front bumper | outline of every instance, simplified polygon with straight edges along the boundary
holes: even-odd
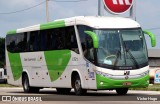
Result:
[[[103,90],[108,89],[124,88],[143,88],[148,87],[149,83],[149,74],[146,75],[139,78],[131,79],[126,79],[120,80],[116,79],[112,79],[102,76],[98,74],[96,74],[97,88],[98,90],[103,89]],[[124,84],[127,83],[129,84]]]

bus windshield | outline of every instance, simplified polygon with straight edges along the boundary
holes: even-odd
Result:
[[[97,58],[97,64],[102,67],[107,67],[105,66],[111,67],[114,69],[137,69],[145,66],[148,65],[148,61],[146,45],[144,36],[142,31],[139,27],[138,29],[110,29],[112,30],[105,29],[95,30],[93,31],[97,34],[99,41],[99,46],[96,52]]]

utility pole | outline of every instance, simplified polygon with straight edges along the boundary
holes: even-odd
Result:
[[[50,0],[46,0],[46,21],[49,22],[49,15],[48,2]]]
[[[98,0],[98,16],[103,16],[104,5],[103,4],[103,0]]]

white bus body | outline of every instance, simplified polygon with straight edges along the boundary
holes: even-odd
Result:
[[[39,91],[40,88],[48,87],[52,87],[57,88],[57,92],[66,92],[73,88],[74,88],[77,95],[84,93],[89,89],[94,90],[116,89],[118,94],[127,94],[128,88],[137,87],[147,87],[149,83],[149,70],[147,52],[146,46],[143,34],[140,26],[137,22],[133,20],[128,18],[114,17],[95,17],[91,16],[87,17],[81,16],[70,18],[57,20],[49,23],[32,26],[15,30],[10,31],[7,33],[6,44],[6,65],[8,76],[8,83],[14,85],[18,86],[23,85],[25,92]],[[83,50],[84,46],[83,41],[89,44],[85,39],[81,39],[81,34],[85,34],[86,37],[88,37],[87,33],[98,38],[99,43],[94,41],[95,48],[94,55],[98,60],[100,56],[95,52],[103,51],[98,47],[102,46],[101,42],[111,42],[106,44],[110,45],[112,51],[118,49],[113,47],[109,44],[118,44],[120,50],[118,51],[113,55],[104,57],[104,59],[99,61],[87,59],[84,54]],[[124,41],[128,44],[132,44],[135,41],[139,42],[143,44],[143,46],[138,47],[136,51],[130,50],[133,56],[133,57],[126,51],[128,49],[124,47],[123,41]],[[55,34],[55,38],[51,42],[52,36],[48,38],[42,34],[48,35],[51,34]],[[119,37],[123,34],[122,39],[115,38],[115,40],[111,36],[115,35]],[[75,51],[70,48],[77,48],[79,51]],[[121,66],[121,62],[126,65],[123,67],[118,67]],[[108,38],[104,34],[104,36],[99,34],[104,33],[108,35]],[[121,42],[117,43],[114,43],[113,42],[117,40]],[[137,54],[141,57],[137,57],[133,54]],[[128,35],[131,31],[132,38],[130,38],[130,34]],[[105,40],[103,39],[108,39],[110,38],[114,40]],[[145,60],[143,64],[141,61],[142,59]],[[134,31],[136,35],[139,33],[141,34],[134,36]],[[38,36],[41,37],[40,40],[37,39]],[[142,47],[143,52],[139,51]],[[37,37],[33,38],[36,33]],[[123,56],[129,57],[125,59]],[[44,38],[48,39],[46,42]],[[96,35],[92,35],[95,33]],[[59,39],[63,41],[59,41]],[[128,41],[131,43],[127,43]],[[120,51],[120,55],[118,52]]]

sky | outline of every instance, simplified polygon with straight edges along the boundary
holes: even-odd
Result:
[[[46,7],[45,3],[42,4],[34,8],[25,11],[12,14],[2,14],[5,13],[12,12],[22,10],[36,5],[46,0],[0,0],[0,37],[5,37],[7,31],[15,29],[29,26],[44,23],[46,22]],[[50,21],[52,21],[56,19],[67,18],[75,16],[97,16],[98,14],[98,0],[89,0],[78,2],[57,2],[53,0],[49,0],[49,15]],[[153,49],[160,49],[160,20],[160,0],[136,0],[136,18],[137,22],[141,25],[143,29],[148,29],[154,33],[156,37],[157,41],[157,46]],[[149,37],[146,36],[147,44],[150,50],[151,48],[151,43]],[[111,15],[105,11],[104,10],[104,15],[107,16],[114,16],[112,15]],[[71,0],[59,0],[62,1],[73,1]],[[119,15],[122,16],[128,16],[127,12],[125,15]],[[154,29],[154,28],[158,28],[159,29]]]

